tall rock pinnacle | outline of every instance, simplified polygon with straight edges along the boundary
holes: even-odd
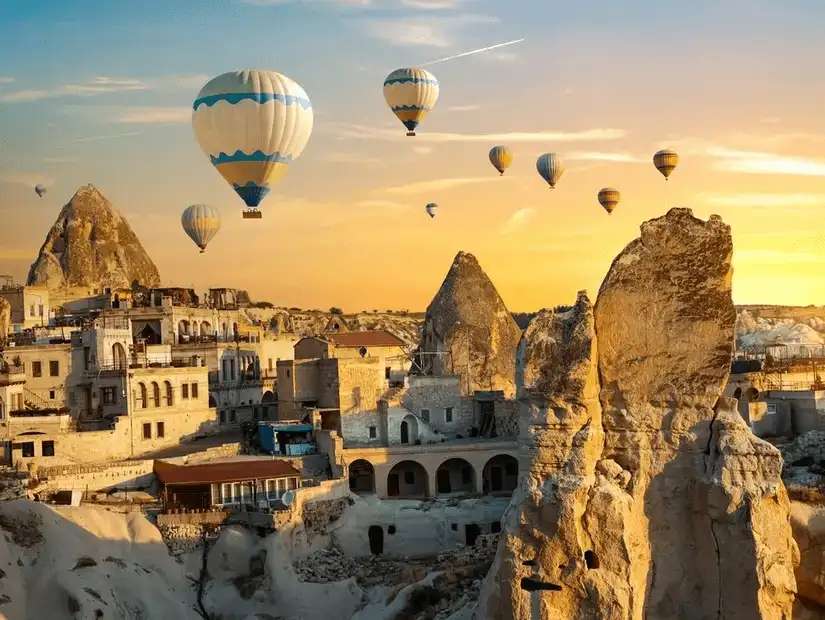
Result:
[[[28,277],[28,285],[45,285],[52,289],[67,287],[130,287],[134,280],[147,287],[160,286],[159,272],[126,220],[112,203],[93,185],[86,185],[78,190],[61,211],[55,223],[47,235],[38,257],[32,265]]]

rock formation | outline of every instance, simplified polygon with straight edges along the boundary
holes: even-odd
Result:
[[[126,220],[122,217],[115,206],[91,184],[79,189],[61,211],[54,225],[49,232],[37,258],[30,268],[28,285],[45,285],[52,289],[67,287],[99,287],[128,288],[136,281],[145,286],[154,287],[160,285],[160,277],[157,269]]]
[[[11,323],[11,307],[8,301],[4,298],[0,298],[0,347],[5,346],[7,341]]]
[[[504,519],[502,542],[476,609],[476,620],[560,618],[567,620],[687,620],[790,619],[796,587],[792,568],[799,558],[789,524],[789,501],[780,478],[782,463],[778,449],[750,434],[732,399],[720,398],[730,369],[735,315],[731,297],[732,242],[729,227],[716,215],[706,222],[694,218],[688,209],[673,209],[664,216],[642,224],[640,238],[630,243],[614,262],[604,282],[594,311],[583,293],[568,313],[541,312],[527,329],[518,347],[518,393],[522,408],[520,442],[524,475]]]
[[[459,252],[439,290],[427,309],[419,351],[420,365],[427,374],[455,374],[461,376],[462,394],[466,396],[477,390],[503,390],[507,398],[515,394],[515,352],[521,332],[492,283],[472,254]],[[442,355],[432,355],[437,352],[446,353]]]

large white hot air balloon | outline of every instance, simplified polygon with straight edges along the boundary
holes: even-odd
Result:
[[[219,75],[207,83],[200,91],[193,105],[192,123],[197,142],[218,171],[250,208],[243,217],[261,218],[259,206],[271,188],[275,186],[286,173],[288,165],[299,156],[307,144],[313,128],[313,113],[311,103],[304,89],[288,77],[272,71],[252,70],[240,70]]]
[[[439,84],[434,75],[422,68],[402,68],[394,71],[386,77],[383,87],[383,93],[387,104],[402,123],[408,130],[407,136],[415,136],[415,129],[437,102],[439,95]]]
[[[553,153],[545,153],[538,157],[536,164],[537,170],[543,179],[547,182],[551,189],[555,189],[555,185],[562,176],[564,169],[557,154]]]
[[[196,204],[188,207],[183,211],[181,218],[181,224],[185,232],[195,243],[201,249],[201,253],[205,252],[207,245],[215,236],[220,228],[221,222],[219,212],[215,208],[208,205],[200,204]]]

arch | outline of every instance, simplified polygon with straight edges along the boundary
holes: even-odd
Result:
[[[233,338],[237,340],[239,335],[238,323],[234,322],[232,325],[232,334]]]
[[[745,390],[744,394],[743,394],[745,402],[756,402],[759,395],[759,391],[755,387],[751,386]]]
[[[189,335],[190,331],[190,326],[188,321],[184,319],[181,319],[178,324],[178,334],[179,338],[185,337]]]
[[[166,406],[174,406],[174,397],[172,383],[168,380],[164,382],[165,396],[165,402]]]
[[[208,407],[211,408],[215,408],[217,407],[217,403],[215,397],[211,394],[209,394],[208,403]]]
[[[126,368],[126,352],[125,348],[122,343],[118,342],[114,342],[112,346],[112,356],[114,368],[121,370]]]
[[[114,293],[114,298],[112,304],[112,308],[117,309],[121,308],[120,307],[120,297],[118,293]]]
[[[362,459],[356,459],[350,463],[348,470],[350,491],[360,494],[375,493],[375,473],[373,465],[369,461]]]
[[[148,403],[147,390],[145,383],[140,382],[138,385],[138,399],[140,403],[140,407],[144,409],[148,407]]]
[[[161,394],[159,384],[153,381],[151,385],[152,389],[152,395],[153,407],[160,407]]]
[[[742,391],[741,387],[737,387],[733,394],[733,398],[737,399],[737,400],[741,398]]]
[[[430,497],[428,474],[424,467],[415,461],[406,460],[398,463],[389,471],[387,481],[387,497],[398,499],[424,499]]]
[[[472,493],[477,491],[474,469],[470,463],[464,459],[460,458],[448,458],[439,466],[436,472],[436,494],[465,493]]]
[[[207,321],[202,321],[200,325],[200,336],[210,336],[212,332],[212,328],[211,324]]]
[[[273,393],[274,392],[270,390],[266,390],[263,395],[261,401],[262,404],[270,403],[274,403],[278,402],[277,395]]]
[[[483,469],[482,480],[483,478],[482,491],[486,494],[511,494],[516,488],[518,484],[518,462],[516,458],[510,455],[504,454],[500,454],[490,458],[485,465]]]
[[[228,330],[227,323],[223,321],[221,328],[221,334],[220,334],[223,339],[226,339],[228,335]]]
[[[400,428],[400,442],[403,444],[414,444],[418,439],[418,422],[415,416],[408,414],[402,420]]]

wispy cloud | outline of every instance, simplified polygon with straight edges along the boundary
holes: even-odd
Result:
[[[97,141],[117,138],[135,136],[142,135],[142,132],[129,132],[127,133],[109,134],[89,137],[85,137],[73,139],[68,142],[70,143],[81,143]]]
[[[155,78],[117,78],[102,76],[94,77],[83,83],[68,83],[49,89],[28,90],[24,89],[0,95],[0,102],[11,103],[18,103],[31,102],[52,98],[69,97],[88,97],[128,91],[139,91],[175,88],[194,88],[202,86],[208,79],[203,75],[183,75],[181,76],[170,76]]]
[[[192,109],[189,107],[182,106],[178,107],[136,107],[123,109],[113,122],[121,124],[182,124],[191,122],[192,114]]]
[[[515,40],[472,50],[467,52],[460,53],[425,63],[421,66],[427,66],[451,60],[486,52],[503,47],[523,42],[524,38]]]
[[[456,106],[448,107],[447,110],[457,112],[463,112],[476,111],[481,109],[481,105],[464,105],[462,106]]]
[[[374,209],[392,211],[397,212],[402,211],[406,211],[411,209],[410,205],[393,201],[383,200],[364,200],[355,203],[353,206],[364,209]]]
[[[610,141],[626,137],[627,131],[619,129],[606,128],[608,129],[590,129],[577,132],[547,131],[480,134],[463,134],[424,132],[417,134],[416,141],[423,142],[564,142]],[[370,126],[354,125],[337,125],[331,129],[341,138],[352,139],[371,139],[408,140],[403,133],[392,129],[382,129]]]
[[[507,235],[520,231],[526,227],[535,217],[537,213],[537,209],[533,207],[528,207],[517,210],[509,217],[501,228],[501,233]]]
[[[40,173],[16,172],[7,172],[0,175],[0,180],[5,183],[21,185],[33,187],[39,183],[47,187],[54,184],[55,179],[48,175]]]
[[[15,82],[15,78],[7,76],[0,76],[0,84],[10,84]]]
[[[334,163],[355,164],[359,164],[370,165],[384,163],[381,159],[352,153],[340,152],[333,152],[323,156],[323,159],[328,162]]]
[[[771,153],[750,152],[716,148],[709,151],[708,155],[716,158],[714,165],[715,170],[749,174],[763,174],[776,175],[825,176],[825,160],[813,160],[800,157],[785,156]]]
[[[389,194],[404,195],[411,195],[429,192],[446,190],[468,185],[490,182],[491,180],[500,181],[503,177],[481,177],[477,178],[447,178],[413,183],[404,185],[385,188],[377,191]]]
[[[793,207],[801,208],[810,207],[825,207],[825,194],[791,193],[751,193],[747,194],[700,194],[699,199],[706,204],[713,206],[728,207],[759,207],[770,208]]]
[[[400,5],[414,8],[428,10],[456,9],[469,0],[400,0]]]
[[[645,163],[649,160],[629,153],[617,152],[572,152],[564,156],[564,158],[573,161],[609,162],[614,163]]]
[[[364,32],[372,38],[383,40],[393,45],[402,46],[418,46],[444,48],[454,45],[463,30],[470,26],[497,23],[499,18],[481,15],[468,14],[464,15],[434,18],[408,19],[368,19],[363,21]],[[446,58],[426,63],[427,65],[450,59]]]
[[[433,148],[428,146],[414,146],[412,150],[418,155],[428,155],[433,152]]]

